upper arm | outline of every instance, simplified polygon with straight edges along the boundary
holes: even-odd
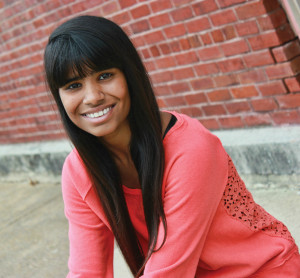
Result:
[[[113,250],[114,238],[112,233],[91,207],[87,204],[86,199],[94,192],[90,189],[85,199],[83,198],[78,191],[71,176],[72,174],[68,168],[64,166],[62,178],[62,190],[65,208],[65,214],[69,222],[69,242],[70,246],[69,267],[70,271],[68,277],[86,277],[90,278],[95,277],[102,277],[109,278],[113,277]]]
[[[162,277],[166,278],[171,277],[194,277],[205,240],[225,187],[227,179],[227,155],[218,139],[213,136],[209,140],[184,148],[182,152],[176,156],[173,160],[166,179],[165,191],[163,203],[167,222],[167,234],[166,241],[162,248],[158,251],[153,253],[145,268],[144,277]],[[161,224],[159,230],[157,247],[159,247],[164,235],[164,230]]]

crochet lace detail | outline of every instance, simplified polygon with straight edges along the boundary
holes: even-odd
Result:
[[[263,209],[262,207],[255,203],[251,193],[247,190],[243,181],[238,174],[234,165],[230,157],[229,156],[228,164],[228,181],[225,190],[223,194],[223,199],[225,208],[228,214],[239,221],[243,222],[247,226],[253,231],[263,231],[271,236],[279,236],[285,238],[289,240],[294,241],[290,233],[285,225],[281,222],[277,220]]]

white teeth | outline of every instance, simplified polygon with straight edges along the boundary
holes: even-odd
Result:
[[[104,110],[96,112],[97,113],[86,114],[87,117],[91,118],[95,118],[100,117],[106,114],[110,111],[112,107],[108,107],[110,108],[105,108]]]

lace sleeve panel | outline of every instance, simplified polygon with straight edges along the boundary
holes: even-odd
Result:
[[[233,162],[228,155],[228,181],[225,190],[223,194],[223,200],[225,209],[230,216],[241,222],[253,231],[255,232],[262,231],[271,236],[277,236],[285,238],[289,240],[294,241],[290,233],[285,225],[281,222],[277,220],[263,209],[262,207],[256,204],[251,194],[247,189],[243,181],[238,174]]]

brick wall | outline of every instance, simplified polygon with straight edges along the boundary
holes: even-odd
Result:
[[[65,136],[44,84],[43,73],[43,50],[49,34],[58,24],[75,15],[89,14],[107,17],[120,24],[131,37],[143,59],[152,79],[160,106],[165,108],[182,112],[197,118],[209,129],[220,129],[250,127],[263,125],[274,126],[288,124],[300,124],[300,88],[299,84],[300,58],[300,43],[292,30],[285,13],[277,0],[126,0],[92,0],[88,1],[56,0],[0,0],[0,143],[11,143],[58,139]]]

